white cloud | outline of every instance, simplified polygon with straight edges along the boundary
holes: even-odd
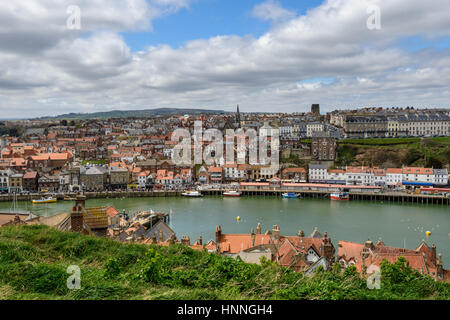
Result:
[[[448,107],[448,85],[450,81],[450,49],[429,49],[410,53],[398,46],[398,40],[406,36],[416,35],[430,37],[450,35],[450,6],[443,0],[425,3],[418,0],[331,0],[303,15],[275,25],[261,37],[218,36],[213,38],[188,41],[183,47],[176,49],[166,45],[152,46],[141,52],[132,53],[121,36],[116,32],[150,27],[151,19],[171,10],[184,9],[189,2],[178,0],[156,0],[148,2],[137,0],[110,1],[103,0],[79,1],[87,20],[82,21],[83,27],[88,28],[88,34],[65,30],[66,10],[60,11],[69,1],[40,1],[29,0],[9,2],[0,8],[0,108],[3,117],[36,116],[69,112],[90,112],[108,109],[138,109],[158,107],[202,107],[232,110],[238,102],[243,111],[303,111],[313,102],[321,103],[324,109],[366,105],[404,105]],[[382,30],[371,31],[366,28],[367,13],[366,8],[369,3],[380,5],[382,18]],[[331,82],[310,79],[334,78]],[[159,11],[151,8],[164,8]]]
[[[279,1],[273,0],[267,0],[260,4],[255,6],[252,11],[253,16],[260,19],[268,21],[281,21],[293,18],[296,14],[295,11],[291,11],[283,8]]]

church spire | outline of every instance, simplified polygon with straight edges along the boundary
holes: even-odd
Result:
[[[241,118],[240,118],[239,103],[237,106],[236,118],[236,122],[238,125],[239,128],[240,126]]]

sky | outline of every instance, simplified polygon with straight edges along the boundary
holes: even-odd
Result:
[[[450,108],[450,3],[446,0],[423,1],[419,0],[10,0],[0,5],[0,118],[27,118],[75,112],[164,108],[200,108],[233,111],[239,103],[241,112],[306,112],[313,103],[319,103],[324,111],[370,106],[399,107],[413,106]]]

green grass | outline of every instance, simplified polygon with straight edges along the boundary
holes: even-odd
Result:
[[[83,160],[82,163],[82,165],[84,165],[88,163],[91,164],[99,165],[103,165],[105,164],[105,160]]]
[[[87,236],[74,233],[65,233],[43,226],[13,226],[0,228],[0,299],[184,299],[188,300],[229,299],[450,299],[450,285],[434,281],[430,277],[420,275],[407,267],[404,261],[382,265],[381,290],[369,290],[364,279],[350,269],[341,274],[338,263],[330,272],[319,270],[311,277],[279,267],[274,263],[266,261],[262,265],[248,264],[238,260],[204,252],[198,252],[179,244],[166,247],[122,243],[106,239]],[[78,265],[81,270],[81,290],[67,290],[66,282],[69,275],[66,271],[69,265]]]
[[[398,145],[411,144],[415,143],[420,142],[420,138],[369,138],[367,139],[348,139],[340,140],[339,143],[342,144],[365,145],[377,146],[390,145]]]
[[[396,138],[374,139],[348,139],[338,141],[338,145],[337,152],[338,154],[337,165],[354,165],[369,164],[379,166],[383,166],[388,161],[388,166],[422,166],[440,168],[450,165],[450,137],[438,137],[434,138]],[[366,155],[360,156],[357,162],[357,156],[366,153]]]

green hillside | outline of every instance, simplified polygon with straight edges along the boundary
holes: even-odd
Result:
[[[64,114],[56,116],[41,117],[40,120],[46,120],[50,119],[55,120],[66,119],[64,120],[73,119],[79,119],[83,120],[92,119],[99,119],[122,118],[137,118],[152,117],[157,115],[180,114],[205,114],[212,113],[217,114],[225,112],[222,110],[192,109],[164,108],[156,108],[158,109],[135,110],[116,110],[100,112],[88,113],[72,113]]]
[[[336,161],[338,165],[368,165],[384,167],[421,166],[439,168],[448,167],[450,164],[450,137],[439,137],[437,138],[396,138],[374,139],[351,139],[338,141],[338,146],[337,151],[338,157]]]
[[[244,263],[240,261],[205,252],[198,252],[181,245],[173,245],[166,247],[129,244],[72,233],[65,233],[43,226],[14,226],[0,228],[0,299],[189,299],[393,299],[450,299],[450,284],[436,282],[428,276],[423,276],[411,270],[401,260],[394,265],[387,264],[382,266],[381,290],[369,290],[364,280],[352,270],[340,273],[337,263],[330,273],[319,269],[314,276],[310,277],[281,268],[270,262],[264,262],[262,266]],[[78,265],[81,269],[81,290],[67,290],[66,282],[69,275],[66,271],[69,265]]]

